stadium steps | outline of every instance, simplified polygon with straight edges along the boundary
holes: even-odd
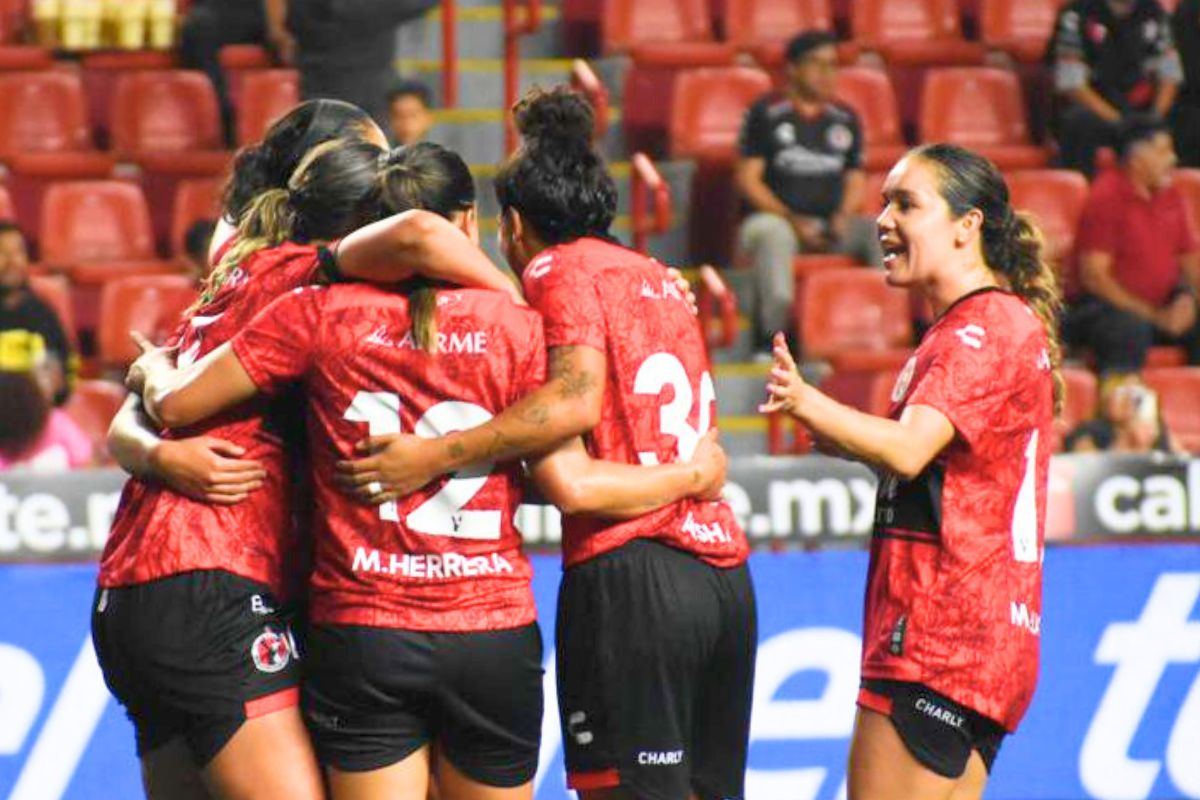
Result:
[[[502,32],[503,9],[499,4],[487,3],[475,5],[459,5],[457,17],[457,49],[460,57],[495,59],[503,58],[504,48]],[[442,53],[442,14],[440,6],[418,20],[402,26],[398,35],[398,51],[403,59],[419,59],[440,61]],[[538,32],[520,37],[521,54],[533,57],[560,53],[563,34],[560,8],[553,5],[543,5],[541,11],[541,24]]]

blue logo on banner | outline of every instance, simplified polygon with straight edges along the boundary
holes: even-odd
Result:
[[[1047,553],[1041,679],[1035,701],[1020,731],[1005,741],[987,795],[1002,800],[1127,800],[1200,798],[1200,545],[1052,549]],[[0,566],[0,596],[8,600],[10,613],[0,616],[0,799],[33,800],[140,797],[141,789],[130,724],[107,693],[92,652],[89,630],[95,571],[93,566]],[[855,711],[865,555],[859,552],[757,554],[751,563],[758,594],[760,642],[747,790],[747,800],[834,800],[845,796],[845,759]],[[546,661],[547,708],[536,800],[566,800],[551,648]],[[537,556],[535,587],[546,642],[552,642],[554,607],[559,572],[555,556]]]

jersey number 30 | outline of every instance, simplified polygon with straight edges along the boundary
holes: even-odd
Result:
[[[407,515],[404,521],[409,530],[429,535],[481,540],[500,539],[502,516],[500,510],[462,510],[486,483],[494,467],[491,463],[470,466],[453,475],[439,491]],[[492,418],[492,414],[482,406],[460,401],[442,401],[433,406],[416,422],[413,433],[423,438],[434,438],[483,424]],[[400,400],[396,393],[359,391],[344,414],[347,421],[367,423],[370,436],[401,433]],[[379,505],[379,517],[386,521],[400,522],[397,503],[393,501]]]
[[[716,398],[714,383],[709,372],[705,371],[700,378],[698,424],[694,429],[688,422],[695,397],[686,369],[678,357],[670,353],[660,352],[648,357],[640,366],[633,381],[635,394],[658,396],[666,386],[673,388],[673,399],[660,408],[659,425],[662,434],[674,436],[677,440],[677,454],[682,461],[690,460],[701,438],[710,428],[712,408]],[[654,451],[640,451],[638,455],[642,465],[656,465],[660,461]]]

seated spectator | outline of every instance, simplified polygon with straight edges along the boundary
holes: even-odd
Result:
[[[28,256],[25,240],[19,228],[11,222],[0,220],[0,334],[8,332],[24,332],[37,337],[41,342],[40,346],[46,353],[53,398],[56,405],[62,405],[69,396],[78,361],[60,321],[53,309],[30,289],[28,279]]]
[[[414,80],[405,80],[398,83],[389,94],[388,103],[390,128],[394,145],[399,146],[408,146],[423,140],[433,124],[432,104],[430,90],[425,84]]]
[[[295,42],[285,24],[288,0],[194,0],[181,27],[180,54],[182,67],[204,71],[209,77],[217,94],[227,144],[232,145],[235,140],[233,113],[224,74],[218,59],[221,47],[232,44],[267,44],[284,63],[290,63],[295,55]]]
[[[1130,117],[1123,126],[1118,145],[1119,167],[1104,172],[1094,181],[1081,217],[1077,243],[1079,283],[1085,294],[1070,305],[1064,319],[1064,338],[1070,345],[1088,347],[1094,352],[1098,372],[1139,372],[1144,365],[1148,349],[1154,344],[1184,345],[1190,364],[1200,364],[1200,331],[1194,287],[1200,285],[1200,246],[1181,192],[1170,183],[1176,160],[1171,137],[1165,123],[1154,117]]]
[[[191,225],[186,232],[184,241],[186,258],[190,274],[198,287],[202,284],[212,270],[212,264],[210,258],[210,247],[216,224],[214,220],[198,220]]]
[[[94,459],[91,441],[66,413],[52,405],[52,374],[41,339],[26,332],[9,330],[0,334],[0,471],[15,468],[27,468],[42,472],[58,471],[90,465]]]
[[[1096,418],[1082,423],[1067,435],[1064,441],[1064,450],[1071,452],[1105,451],[1135,453],[1162,452],[1183,454],[1187,453],[1170,433],[1161,417],[1156,393],[1145,385],[1137,373],[1112,373],[1101,382],[1098,414]]]
[[[1182,64],[1183,84],[1173,110],[1172,119],[1175,141],[1182,165],[1190,167],[1200,167],[1200,0],[1183,0],[1176,8],[1172,19],[1174,36]]]
[[[739,259],[752,267],[756,277],[758,315],[756,321],[757,344],[768,352],[774,331],[790,331],[794,296],[793,258],[799,253],[844,253],[869,264],[881,264],[875,222],[859,214],[864,184],[861,125],[854,110],[834,100],[837,60],[836,37],[825,31],[809,31],[792,38],[786,51],[788,83],[787,93],[772,93],[758,100],[746,113],[740,135],[740,156],[736,170],[736,184],[751,212],[741,224],[738,235]]]
[[[1060,10],[1048,52],[1053,61],[1055,87],[1061,104],[1056,118],[1061,165],[1092,175],[1094,168],[1097,148],[1114,145],[1121,120],[1129,114],[1151,112],[1165,118],[1173,108],[1182,74],[1179,58],[1172,41],[1170,19],[1157,0],[1074,0]]]

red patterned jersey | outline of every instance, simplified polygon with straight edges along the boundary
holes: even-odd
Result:
[[[606,355],[607,367],[601,422],[584,437],[590,454],[597,459],[636,464],[655,464],[690,458],[700,437],[716,424],[715,390],[699,325],[662,265],[629,249],[597,239],[585,238],[546,250],[526,266],[523,279],[528,300],[543,315],[547,347],[586,345]],[[569,567],[639,538],[652,538],[691,553],[718,567],[742,564],[749,552],[746,539],[727,503],[686,499],[632,520],[620,522],[585,516],[565,516],[563,523],[564,562]]]
[[[892,396],[891,416],[898,419],[905,406],[929,406],[941,412],[955,427],[955,438],[918,477],[906,482],[885,473],[880,480],[865,609],[863,677],[921,682],[1014,731],[1032,698],[1038,672],[1043,541],[1053,413],[1052,382],[1046,336],[1041,323],[1024,302],[1011,293],[986,289],[960,299],[933,325],[897,380]]]
[[[277,596],[290,596],[308,557],[292,515],[291,493],[296,486],[294,465],[303,436],[302,421],[293,404],[278,398],[255,400],[186,429],[163,432],[164,439],[208,434],[246,448],[245,458],[260,461],[267,473],[263,486],[237,505],[219,506],[190,499],[157,482],[130,478],[125,487],[102,558],[99,583],[107,587],[128,585],[197,569],[221,569],[270,585]],[[182,322],[177,333],[180,366],[189,364],[229,340],[274,299],[313,280],[317,266],[316,247],[289,243],[257,252],[233,270],[213,299]]]
[[[401,500],[376,507],[362,505],[337,489],[332,480],[336,460],[355,457],[354,443],[369,435],[410,432],[430,438],[479,425],[545,381],[545,350],[540,317],[530,309],[518,307],[503,293],[480,290],[440,290],[437,297],[438,352],[432,355],[414,345],[406,296],[361,284],[306,288],[278,300],[232,341],[234,349],[254,383],[268,391],[301,380],[307,398],[310,453],[317,510],[310,615],[315,622],[418,630],[465,631],[505,629],[527,624],[535,618],[530,571],[513,518],[521,499],[522,470],[519,462],[480,465],[444,478]]]

